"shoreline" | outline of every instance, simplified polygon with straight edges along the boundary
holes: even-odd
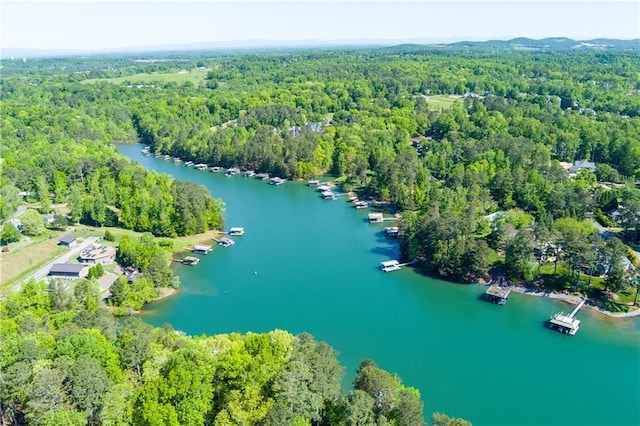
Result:
[[[510,285],[505,287],[520,294],[539,297],[544,297],[561,301],[570,304],[576,305],[584,299],[579,296],[562,293],[553,293],[538,291],[538,292],[530,290],[524,287]],[[595,312],[611,318],[631,318],[640,316],[640,307],[638,307],[634,310],[627,312],[615,313],[604,310],[587,302],[584,306]]]

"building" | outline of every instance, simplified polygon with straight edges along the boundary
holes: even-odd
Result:
[[[59,245],[67,247],[72,247],[76,246],[77,240],[76,236],[66,235],[59,240]]]
[[[48,274],[50,277],[68,279],[73,279],[82,278],[88,274],[88,266],[83,264],[61,263],[55,263],[50,269]]]
[[[81,252],[78,258],[81,263],[90,264],[97,264],[99,263],[104,264],[109,263],[114,261],[116,257],[116,252],[113,247],[101,245],[93,244],[86,249]]]
[[[568,169],[569,173],[578,173],[580,170],[585,169],[593,173],[595,173],[597,168],[594,162],[590,162],[586,160],[577,160],[579,161],[575,161],[573,165]]]
[[[22,220],[13,218],[8,220],[8,223],[11,223],[18,231],[22,232],[23,230],[23,226],[21,221]]]

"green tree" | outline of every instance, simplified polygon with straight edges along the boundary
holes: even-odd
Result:
[[[22,222],[23,230],[24,234],[33,236],[37,236],[42,234],[45,230],[45,225],[44,220],[42,216],[38,211],[31,209],[27,209],[24,214],[20,218]]]
[[[120,327],[117,345],[121,360],[124,367],[134,369],[140,377],[142,374],[142,365],[151,355],[151,344],[153,341],[152,327],[146,324],[138,318],[134,317],[130,317],[125,319]]]
[[[514,280],[525,280],[529,281],[533,279],[534,269],[533,264],[534,260],[533,255],[533,239],[530,232],[525,230],[521,230],[507,243],[505,251],[505,265],[508,277]]]
[[[12,224],[6,221],[3,225],[2,232],[0,239],[5,244],[20,241],[21,235],[17,228]]]
[[[75,362],[71,368],[69,376],[69,385],[71,399],[77,408],[86,414],[87,423],[94,424],[99,421],[103,398],[110,386],[111,382],[104,369],[97,360],[87,355],[81,355]]]
[[[445,414],[436,412],[432,416],[432,426],[472,426],[472,423],[466,420],[459,418],[450,417]]]

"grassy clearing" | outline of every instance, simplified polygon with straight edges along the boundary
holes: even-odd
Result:
[[[58,246],[58,238],[63,233],[56,231],[47,231],[44,237],[32,238],[23,237],[20,242],[13,243],[9,245],[10,252],[0,253],[0,293],[5,293],[9,291],[13,285],[23,279],[43,266],[48,262],[65,253],[67,249]]]
[[[426,96],[425,99],[430,108],[439,110],[443,110],[451,108],[455,102],[461,99],[461,96],[457,95],[434,95],[432,96]]]
[[[187,82],[190,82],[197,86],[201,84],[209,71],[205,69],[199,69],[195,68],[186,73],[182,72],[166,73],[142,73],[129,76],[113,78],[107,78],[89,79],[82,81],[82,84],[93,84],[101,82],[106,82],[114,84],[121,84],[125,83],[130,84],[146,84],[174,82],[180,84]]]

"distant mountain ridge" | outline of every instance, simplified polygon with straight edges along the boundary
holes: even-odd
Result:
[[[619,51],[640,52],[640,39],[626,40],[600,38],[588,40],[575,40],[567,38],[559,37],[539,39],[533,39],[522,37],[509,40],[494,40],[474,42],[464,41],[447,44],[445,47],[456,49],[483,51],[508,50],[526,50],[549,51],[576,50],[594,50]]]
[[[575,50],[623,51],[640,53],[640,39],[625,40],[600,38],[588,40],[575,40],[568,38],[558,37],[539,39],[532,39],[523,37],[507,40],[439,42],[425,39],[403,40],[363,39],[345,40],[312,40],[286,41],[264,40],[233,41],[221,42],[204,42],[170,45],[142,46],[96,50],[62,49],[4,48],[0,52],[1,59],[61,56],[127,54],[134,53],[222,50],[240,49],[244,50],[278,48],[320,48],[343,47],[385,47],[395,49],[401,48],[430,49],[441,49],[445,50],[486,52],[499,51],[552,51]]]

